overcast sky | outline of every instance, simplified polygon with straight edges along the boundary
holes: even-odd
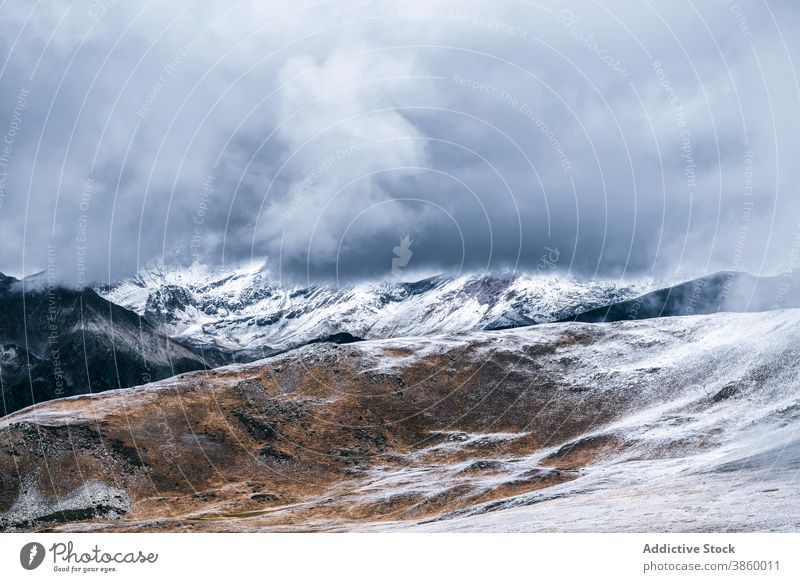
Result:
[[[263,258],[276,278],[353,280],[415,274],[510,269],[533,271],[543,262],[582,276],[678,276],[730,268],[770,274],[792,266],[800,254],[800,114],[800,85],[795,68],[800,62],[800,3],[733,0],[698,2],[607,1],[531,2],[518,0],[414,2],[364,1],[86,2],[7,0],[0,6],[0,188],[0,271],[27,276],[52,264],[59,277],[72,283],[100,282],[130,274],[154,261],[232,264]]]

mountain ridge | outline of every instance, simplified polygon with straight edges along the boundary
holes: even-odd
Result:
[[[413,282],[384,281],[335,287],[323,285],[285,286],[270,279],[263,267],[257,266],[239,270],[216,273],[197,266],[182,270],[158,270],[97,289],[108,300],[121,304],[160,325],[165,332],[194,346],[208,345],[229,350],[243,358],[254,357],[244,344],[266,347],[265,355],[342,333],[366,339],[433,334],[482,329],[503,329],[551,321],[602,305],[630,298],[653,288],[649,280],[626,282],[611,280],[583,281],[553,273],[528,274],[524,273],[468,274],[453,276],[438,275]]]
[[[41,401],[71,394],[135,385],[189,371],[258,360],[310,344],[327,343],[344,344],[366,340],[510,329],[552,322],[597,323],[728,311],[758,311],[781,307],[800,307],[799,295],[786,288],[786,277],[755,277],[746,273],[722,272],[659,288],[655,281],[583,281],[553,273],[526,274],[519,273],[439,275],[412,282],[389,281],[355,284],[339,288],[324,285],[284,286],[272,280],[262,264],[252,264],[239,269],[212,269],[197,265],[187,269],[154,269],[100,288],[76,290],[44,286],[42,280],[22,281],[0,274],[0,377],[3,381],[3,413],[7,413]]]
[[[781,275],[761,277],[738,271],[722,271],[656,290],[640,296],[620,302],[599,307],[561,320],[594,323],[647,319],[688,315],[702,315],[723,312],[763,312],[776,309],[800,307],[800,290],[792,285],[791,277]]]
[[[2,412],[7,413],[43,401],[63,396],[141,384],[144,380],[162,379],[184,371],[206,368],[203,359],[180,343],[162,334],[148,322],[130,310],[107,301],[90,288],[75,290],[55,286],[24,288],[23,282],[6,276],[0,282],[0,377],[2,381]]]

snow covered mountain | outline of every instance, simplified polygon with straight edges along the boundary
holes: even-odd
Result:
[[[722,271],[648,293],[639,297],[593,309],[565,319],[591,323],[608,322],[718,313],[723,312],[762,312],[785,308],[800,308],[800,289],[793,284],[791,273],[768,277],[758,277],[745,273],[733,271]]]
[[[396,282],[362,283],[339,288],[324,285],[286,286],[272,280],[263,266],[258,264],[234,270],[216,270],[197,264],[189,268],[154,268],[143,271],[139,276],[100,288],[97,292],[108,300],[140,314],[167,334],[202,350],[211,361],[216,353],[232,353],[245,360],[328,338],[346,340],[416,336],[486,329],[502,329],[558,320],[602,306],[630,299],[654,288],[653,281],[582,280],[550,273],[538,274],[471,274],[452,277],[438,276],[411,283]]]
[[[189,526],[216,531],[303,529],[409,529],[504,531],[794,530],[800,521],[794,500],[800,456],[796,427],[800,414],[798,359],[800,310],[775,308],[796,305],[796,297],[782,280],[723,272],[654,291],[653,283],[582,282],[554,275],[470,275],[432,278],[414,283],[357,284],[343,288],[281,286],[261,266],[223,272],[197,266],[190,269],[155,269],[103,289],[59,293],[63,330],[91,331],[100,339],[84,353],[63,349],[73,363],[86,354],[102,365],[118,346],[139,346],[128,337],[145,329],[148,366],[183,356],[190,367],[202,367],[200,352],[256,359],[262,349],[266,358],[173,377],[133,388],[55,399],[0,418],[0,474],[0,531],[41,528],[179,531]],[[27,295],[28,321],[44,330],[47,297]],[[14,279],[6,279],[6,315],[24,313]],[[15,317],[1,321],[7,342],[23,345],[25,331]],[[46,345],[47,337],[28,334],[28,348]],[[134,354],[128,360],[131,371],[141,372]]]
[[[800,306],[800,297],[782,277],[761,278],[739,273],[719,273],[670,286],[652,281],[582,280],[551,272],[531,274],[508,273],[437,276],[415,282],[370,282],[339,287],[328,285],[287,285],[273,280],[261,263],[237,269],[217,269],[195,264],[187,268],[151,268],[134,277],[94,290],[45,289],[30,277],[25,299],[15,278],[0,277],[0,376],[5,413],[60,396],[130,386],[200,368],[211,368],[236,362],[248,362],[316,342],[350,343],[354,341],[406,337],[420,338],[443,334],[505,329],[566,320],[602,322],[729,311],[767,311],[777,307]]]

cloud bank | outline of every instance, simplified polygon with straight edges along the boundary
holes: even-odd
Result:
[[[394,248],[403,248],[406,275],[467,270],[534,269],[544,256],[559,256],[557,268],[586,277],[695,274],[728,268],[766,274],[795,267],[800,253],[800,210],[797,193],[800,86],[796,72],[800,49],[794,30],[800,22],[800,6],[741,0],[709,3],[475,1],[471,2],[170,2],[52,2],[45,5],[9,0],[0,9],[0,221],[5,243],[0,249],[0,271],[27,276],[51,265],[63,280],[78,285],[117,279],[155,260],[227,265],[262,258],[276,277],[298,280],[339,280],[393,277]]]

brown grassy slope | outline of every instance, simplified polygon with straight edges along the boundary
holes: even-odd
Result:
[[[574,356],[604,339],[610,328],[573,325],[548,328],[546,332],[519,331],[452,336],[446,340],[394,340],[348,345],[314,345],[242,368],[192,373],[145,387],[49,402],[0,420],[0,521],[4,529],[229,530],[270,529],[330,529],[364,521],[415,519],[440,516],[454,510],[555,485],[576,478],[595,458],[621,451],[626,444],[614,435],[579,440],[641,403],[648,396],[634,384],[622,389],[602,390],[602,382],[575,383],[574,374],[592,365]],[[86,494],[65,512],[59,500],[96,481],[130,502],[112,508]],[[19,506],[32,496],[36,501],[23,511]]]

